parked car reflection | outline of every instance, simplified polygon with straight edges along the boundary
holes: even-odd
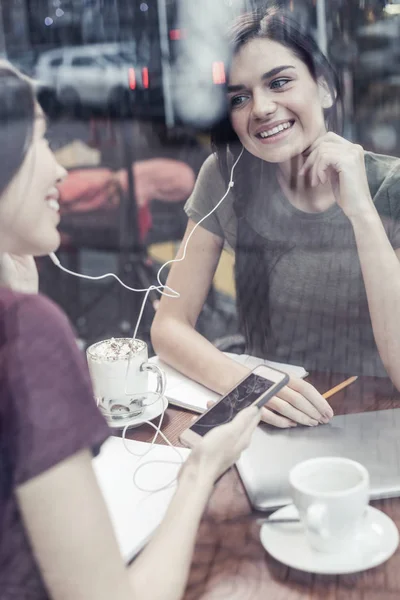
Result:
[[[148,69],[146,65],[138,65],[135,61],[134,46],[127,44],[97,44],[91,45],[61,48],[44,52],[39,57],[35,70],[35,76],[44,86],[51,87],[58,102],[65,108],[73,108],[77,113],[81,109],[87,107],[104,110],[111,114],[117,113],[122,116],[129,115],[135,100],[136,94],[148,86]]]

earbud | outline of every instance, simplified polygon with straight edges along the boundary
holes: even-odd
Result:
[[[331,94],[328,92],[326,93],[325,93],[322,99],[322,107],[326,109],[331,107],[333,103]]]

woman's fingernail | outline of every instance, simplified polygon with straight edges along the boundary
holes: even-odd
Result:
[[[311,419],[308,423],[309,426],[316,426],[320,423],[317,420]]]
[[[328,417],[326,418],[331,419],[334,415],[334,414],[333,410],[329,409],[331,410],[327,410],[324,414],[323,412],[323,416]]]

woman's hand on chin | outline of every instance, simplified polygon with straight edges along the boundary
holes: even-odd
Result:
[[[309,426],[315,426],[319,424],[328,423],[333,416],[333,411],[329,404],[317,390],[309,383],[301,379],[295,378],[291,378],[289,384],[268,402],[267,406],[262,409],[261,420],[276,427],[285,428],[292,427],[298,424]]]
[[[320,137],[308,148],[306,161],[299,172],[300,176],[308,177],[309,185],[313,187],[330,182],[336,200],[346,215],[350,218],[362,215],[369,211],[374,212],[375,208],[370,193],[364,161],[364,150],[360,145],[352,143],[332,132],[328,132]]]
[[[20,255],[5,253],[0,256],[0,285],[11,289],[18,292],[29,293],[33,294],[38,293],[39,283],[38,273],[35,261],[32,255]]]

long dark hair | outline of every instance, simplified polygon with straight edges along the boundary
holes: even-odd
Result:
[[[3,193],[21,166],[32,141],[35,113],[35,95],[33,86],[30,81],[13,68],[7,61],[0,60],[0,195]]]
[[[342,126],[342,107],[339,77],[312,37],[303,30],[291,14],[282,9],[270,8],[268,9],[258,9],[241,15],[233,24],[228,34],[228,42],[232,51],[231,55],[235,56],[243,46],[253,39],[268,39],[279,43],[286,47],[304,63],[315,81],[322,77],[325,81],[333,101],[333,106],[324,111],[326,124],[328,129],[340,133]],[[230,166],[237,157],[241,149],[241,144],[231,124],[229,114],[214,127],[211,133],[211,142],[213,151],[217,156],[220,169],[224,178],[228,183]],[[244,187],[239,183],[243,179],[241,175],[245,173],[245,185],[246,197],[250,197],[249,180],[259,183],[264,162],[244,150],[244,154],[241,159],[236,170],[235,189],[240,197]]]
[[[0,60],[0,203],[1,196],[20,168],[32,141],[35,113],[35,98],[33,86],[28,79],[21,75],[6,61]],[[14,446],[15,439],[10,432],[9,423],[14,421],[6,417],[0,420],[0,454],[2,458],[0,462],[0,505],[12,494],[12,465],[15,458],[16,450]],[[1,331],[0,339],[6,340],[7,335],[6,331]],[[8,408],[12,411],[12,402],[9,407],[5,397],[6,415]],[[4,329],[4,323],[0,323],[0,329]],[[0,371],[0,378],[5,375]],[[3,525],[0,521],[0,531]],[[0,349],[4,353],[4,347]]]

